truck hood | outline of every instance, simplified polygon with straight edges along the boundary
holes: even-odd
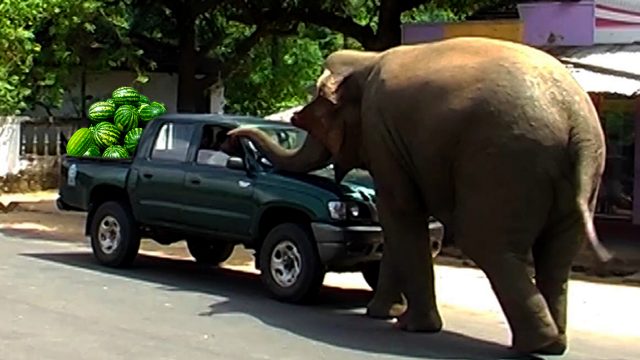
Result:
[[[342,198],[348,198],[365,202],[371,202],[375,203],[376,197],[372,179],[366,171],[355,170],[348,174],[339,185],[334,180],[333,170],[330,168],[325,168],[320,170],[309,173],[302,174],[298,173],[281,173],[282,175],[316,186],[333,193]]]

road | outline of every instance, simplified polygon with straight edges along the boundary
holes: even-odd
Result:
[[[356,274],[330,274],[318,302],[312,306],[295,306],[276,302],[266,297],[255,274],[242,269],[205,269],[188,260],[141,255],[132,270],[111,270],[96,265],[86,245],[79,243],[65,243],[0,235],[0,360],[136,359],[387,359],[398,358],[451,359],[514,358],[505,348],[508,341],[507,329],[486,282],[477,270],[437,267],[440,306],[445,322],[445,332],[433,335],[403,333],[393,330],[390,323],[368,319],[362,315],[370,293]],[[571,349],[564,359],[640,359],[639,288],[577,282],[572,284]],[[584,287],[602,295],[615,311],[593,310],[594,303],[585,297]],[[451,286],[467,277],[465,286]]]

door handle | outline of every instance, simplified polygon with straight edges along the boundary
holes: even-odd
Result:
[[[189,178],[189,182],[192,184],[197,185],[201,184],[201,178],[196,176]]]
[[[143,173],[143,177],[147,179],[151,179],[153,176],[153,174],[149,173]]]

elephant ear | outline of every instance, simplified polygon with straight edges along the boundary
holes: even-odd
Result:
[[[325,60],[324,66],[325,70],[318,80],[317,85],[318,96],[324,97],[336,105],[349,101],[355,101],[359,100],[362,94],[364,82],[370,71],[368,71],[377,60],[380,53],[368,51],[346,50],[339,50],[328,56]]]

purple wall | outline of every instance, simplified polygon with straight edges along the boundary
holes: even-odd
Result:
[[[444,38],[444,28],[443,24],[406,24],[402,26],[402,44],[413,44],[423,42],[427,42],[440,40]]]
[[[524,22],[524,43],[535,46],[552,45],[588,46],[594,44],[595,20],[595,6],[593,1],[583,1],[576,3],[563,3],[555,2],[518,4],[519,16]]]
[[[562,3],[558,2],[542,2],[518,4],[518,8],[523,27],[522,42],[534,46],[589,46],[594,44],[595,24],[595,5],[593,0],[585,0],[577,2]],[[434,41],[445,39],[450,23],[417,23],[402,25],[402,44],[409,44]],[[493,21],[487,20],[486,25],[490,26]]]

